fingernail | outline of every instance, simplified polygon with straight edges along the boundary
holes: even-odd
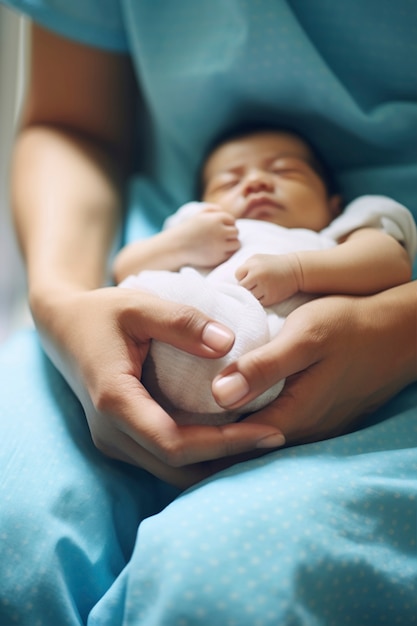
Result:
[[[216,401],[222,406],[230,406],[242,399],[249,391],[249,386],[245,378],[238,372],[222,377],[213,383],[213,390],[215,393]]]
[[[204,329],[202,334],[202,338],[205,344],[211,348],[217,351],[223,351],[231,347],[234,341],[234,336],[232,332],[224,327],[219,325],[215,323],[208,323]]]
[[[265,437],[259,440],[256,445],[256,448],[269,448],[282,447],[286,442],[284,435],[280,433],[276,433]]]

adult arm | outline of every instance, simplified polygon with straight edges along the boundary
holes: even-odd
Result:
[[[265,437],[277,434],[277,429],[262,425],[250,425],[243,429],[233,425],[229,428],[180,428],[152,399],[140,383],[141,369],[152,336],[209,359],[223,354],[232,344],[231,333],[190,307],[179,306],[133,290],[104,287],[108,254],[121,217],[124,179],[129,165],[129,145],[134,115],[134,79],[128,58],[73,43],[35,26],[32,35],[32,67],[21,129],[14,152],[12,186],[16,225],[27,266],[30,304],[45,350],[71,386],[82,403],[95,444],[107,455],[144,467],[153,473],[176,484],[189,484],[203,474],[200,466],[184,469],[180,466],[266,445]]]

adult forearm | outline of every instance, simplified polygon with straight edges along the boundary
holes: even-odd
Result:
[[[30,294],[66,285],[82,289],[90,289],[102,285],[105,278],[107,255],[116,231],[121,207],[120,175],[106,151],[94,142],[58,128],[42,126],[33,126],[23,130],[16,144],[13,162],[12,183],[12,194],[16,226],[23,254],[26,260]]]
[[[121,204],[119,177],[110,157],[104,149],[90,140],[56,128],[43,126],[30,126],[22,131],[16,143],[12,171],[12,197],[16,226],[27,269],[30,306],[44,349],[81,399],[85,393],[83,384],[79,381],[83,375],[78,363],[82,356],[83,346],[88,344],[88,330],[95,322],[99,312],[93,306],[83,314],[81,310],[84,295],[94,294],[105,282],[108,255],[117,226]]]
[[[372,297],[373,306],[372,311],[372,318],[368,316],[368,324],[377,330],[381,329],[381,337],[385,338],[385,358],[392,372],[392,382],[396,389],[417,380],[417,280],[382,292]]]

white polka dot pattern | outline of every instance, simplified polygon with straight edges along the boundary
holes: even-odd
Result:
[[[174,499],[175,492],[143,472],[107,460],[94,449],[79,403],[42,354],[34,334],[25,333],[8,342],[0,352],[0,626],[411,626],[417,623],[417,501],[417,387],[410,387],[385,407],[361,431],[326,442],[284,450],[235,467]],[[242,120],[262,118],[266,122],[294,124],[320,146],[337,171],[347,200],[364,193],[392,195],[417,215],[415,187],[415,129],[416,111],[415,74],[417,5],[414,0],[291,1],[261,0],[159,1],[71,0],[72,11],[110,6],[122,17],[148,103],[154,107],[152,120],[156,143],[149,197],[150,225],[190,198],[193,176],[208,145],[218,133]],[[65,33],[65,18],[59,24],[59,2],[15,0],[18,6],[37,7],[39,15],[54,6],[53,26]],[[132,225],[141,205],[134,192],[127,225],[127,237],[137,236]],[[120,29],[112,45],[126,41]],[[106,40],[99,32],[95,41]]]

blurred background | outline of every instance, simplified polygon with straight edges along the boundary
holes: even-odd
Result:
[[[19,117],[19,111],[25,86],[27,62],[28,40],[28,26],[24,19],[0,5],[0,342],[4,341],[14,329],[31,323],[26,301],[26,293],[23,267],[13,230],[10,206],[9,183],[10,154]]]

